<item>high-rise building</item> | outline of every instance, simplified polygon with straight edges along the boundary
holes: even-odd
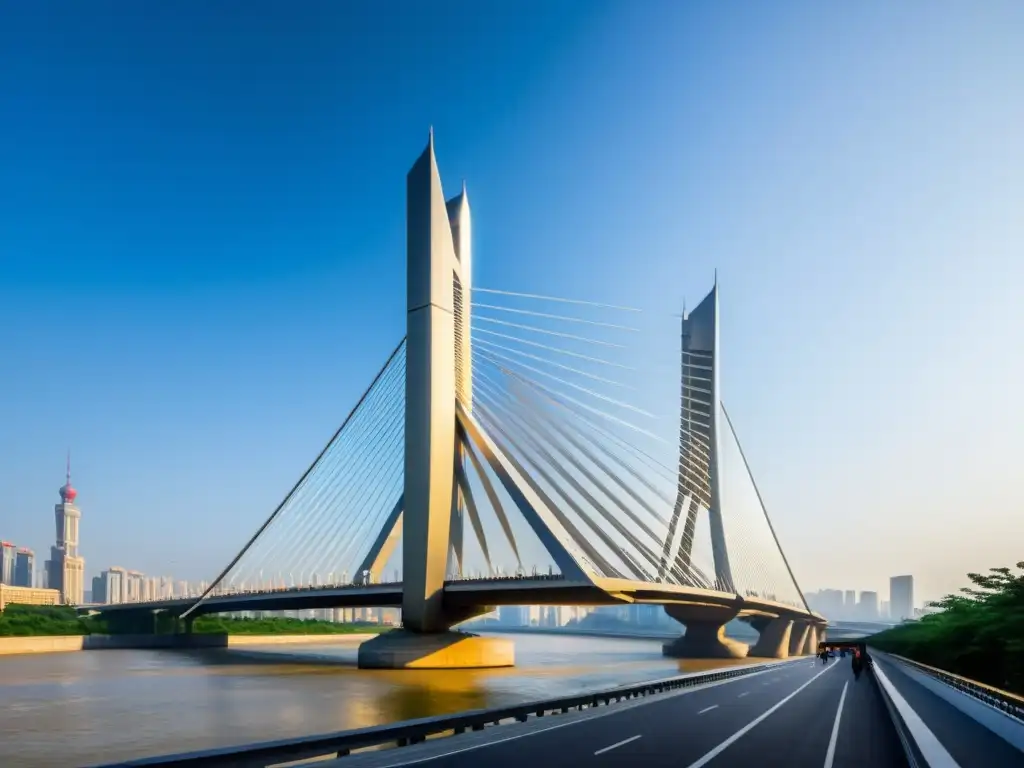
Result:
[[[127,571],[123,568],[114,566],[102,573],[100,577],[104,580],[106,604],[119,604],[127,602]]]
[[[126,575],[126,581],[125,602],[131,603],[142,602],[143,600],[145,577],[143,573],[136,571],[128,571]]]
[[[895,576],[890,578],[890,614],[892,619],[896,621],[902,621],[915,618],[913,590],[913,576],[908,574],[903,576]]]
[[[844,612],[844,608],[843,591],[834,589],[823,589],[817,592],[812,592],[806,593],[805,598],[813,609],[819,612],[827,618],[834,620],[843,618],[848,611]]]
[[[24,587],[30,588],[34,586],[35,560],[33,551],[27,548],[18,548],[15,561],[14,585]]]
[[[68,605],[78,605],[84,601],[84,560],[79,554],[79,525],[81,514],[74,502],[78,492],[71,486],[70,461],[69,456],[65,484],[59,490],[61,501],[55,505],[56,543],[51,548],[50,558],[47,562],[48,587],[60,591],[62,603]]]
[[[856,613],[857,595],[855,590],[846,590],[844,594],[844,607],[846,616],[851,617]]]
[[[106,582],[102,574],[92,578],[91,601],[94,604],[108,604],[106,592]]]
[[[144,577],[142,588],[142,602],[148,602],[160,599],[163,597],[161,593],[161,582],[160,577]]]
[[[867,591],[863,591],[860,596],[859,611],[859,618],[866,621],[874,621],[878,619],[878,596],[877,592]]]
[[[16,546],[12,543],[7,541],[0,541],[0,583],[13,586],[15,585]]]

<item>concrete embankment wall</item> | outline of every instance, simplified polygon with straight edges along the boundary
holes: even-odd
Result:
[[[281,635],[252,635],[195,634],[191,635],[112,635],[4,637],[0,638],[0,655],[29,654],[94,650],[214,648],[296,644],[320,644],[340,641],[361,642],[377,635],[371,634]]]
[[[33,636],[31,637],[8,637],[0,638],[0,655],[79,651],[83,649],[84,636]]]

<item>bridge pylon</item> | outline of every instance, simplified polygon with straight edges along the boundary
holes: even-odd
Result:
[[[426,147],[407,175],[407,334],[405,391],[404,488],[402,505],[388,521],[392,530],[401,525],[403,570],[402,627],[359,646],[360,668],[442,668],[512,666],[514,657],[512,641],[450,631],[453,625],[489,611],[490,607],[456,608],[445,603],[444,586],[450,556],[461,561],[463,499],[457,476],[465,457],[457,426],[457,403],[465,413],[472,410],[472,377],[469,321],[471,274],[471,216],[465,188],[453,200],[445,201],[431,133]],[[385,530],[381,540],[386,540],[392,532]],[[381,559],[379,550],[370,556]]]

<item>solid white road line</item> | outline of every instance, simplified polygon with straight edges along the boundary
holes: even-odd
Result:
[[[594,752],[594,755],[597,756],[610,751],[627,744],[637,740],[641,738],[641,735],[636,735],[601,749]]]
[[[929,768],[960,768],[960,766],[890,681],[876,661],[873,665],[873,671],[876,679],[881,685],[902,718],[911,738],[915,741],[923,756]]]
[[[843,687],[830,738],[827,750],[824,764],[824,768],[832,768],[833,764],[839,731],[840,722],[845,698],[848,686],[848,680]]]
[[[697,714],[700,715],[715,709],[720,705],[716,704],[707,707],[699,711]]]
[[[798,688],[724,741],[689,766],[687,768],[702,768],[740,738],[784,705],[821,676],[837,666],[827,666]]]

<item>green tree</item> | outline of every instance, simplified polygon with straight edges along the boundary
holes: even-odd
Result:
[[[102,622],[92,617],[79,617],[74,608],[63,606],[46,606],[9,604],[0,615],[0,636],[60,636],[98,634],[105,631]]]
[[[938,610],[917,621],[910,621],[873,636],[868,642],[877,647],[956,674],[1019,694],[1024,694],[1024,560],[1015,565],[1020,574],[1007,567],[993,568],[986,574],[968,573],[971,585],[930,605]]]

